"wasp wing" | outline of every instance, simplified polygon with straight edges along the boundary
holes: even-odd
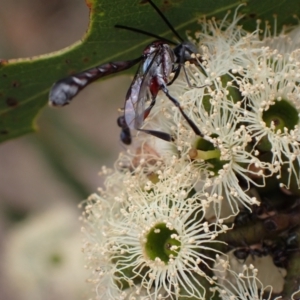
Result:
[[[139,96],[142,83],[143,79],[143,71],[142,73],[143,65],[143,61],[140,65],[130,86],[127,93],[124,108],[124,115],[127,126],[131,129],[135,129],[136,108],[137,103],[139,100]]]
[[[156,83],[157,67],[161,60],[159,48],[154,51],[150,53],[148,57],[141,63],[137,72],[129,89],[126,97],[125,108],[125,116],[126,122],[129,128],[134,129],[139,129],[142,125],[144,121],[145,117],[145,105],[149,99],[150,100],[156,97],[157,93],[152,91],[151,86]]]

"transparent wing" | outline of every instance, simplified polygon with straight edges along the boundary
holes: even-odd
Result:
[[[133,129],[137,129],[141,127],[144,121],[145,103],[150,100],[152,96],[150,88],[152,82],[155,78],[156,70],[156,61],[160,51],[155,51],[148,56],[140,65],[138,70],[127,93],[125,105],[125,119],[127,124],[129,128]]]
[[[144,76],[142,81],[141,84],[138,96],[138,100],[135,106],[135,112],[136,116],[134,121],[134,125],[135,129],[136,129],[140,128],[143,124],[145,117],[144,118],[145,109],[145,105],[147,101],[151,99],[151,93],[150,88],[151,82],[153,79],[152,75],[148,71]]]
[[[142,63],[139,68],[128,90],[126,97],[124,108],[124,113],[125,119],[127,126],[131,129],[135,129],[136,108],[137,103],[139,100],[140,89],[142,84],[143,79],[143,75],[141,71],[142,69]]]

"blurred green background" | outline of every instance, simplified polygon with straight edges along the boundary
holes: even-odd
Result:
[[[80,273],[80,263],[77,272],[72,268],[68,268],[63,248],[70,240],[70,246],[80,253],[80,241],[77,250],[73,241],[80,233],[80,224],[78,220],[79,210],[76,205],[90,194],[96,191],[102,180],[98,175],[102,165],[112,166],[119,152],[125,149],[119,139],[120,131],[116,124],[118,108],[122,107],[125,95],[131,79],[125,76],[119,76],[100,83],[95,83],[83,91],[69,106],[62,108],[45,107],[38,119],[39,132],[0,144],[0,234],[1,238],[0,251],[0,299],[12,300],[39,299],[47,300],[56,299],[81,299],[79,292],[70,290],[79,285],[74,279],[74,274]],[[79,40],[84,34],[88,26],[88,11],[84,0],[53,0],[49,1],[33,0],[0,0],[0,59],[6,59],[31,57],[62,49]],[[59,272],[66,272],[63,280],[56,280],[62,276]],[[86,276],[85,272],[77,281],[83,281]],[[33,279],[26,283],[25,278],[30,275]],[[60,282],[65,286],[65,290],[59,288]],[[47,261],[43,270],[41,261]],[[50,233],[53,229],[53,240]],[[34,247],[35,243],[41,247]],[[60,235],[65,232],[65,236]]]

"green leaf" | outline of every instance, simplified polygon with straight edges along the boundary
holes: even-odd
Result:
[[[0,61],[0,142],[34,131],[36,127],[35,120],[41,108],[47,104],[48,94],[50,88],[55,81],[69,75],[100,64],[118,60],[128,60],[140,56],[145,46],[154,39],[132,32],[114,28],[115,23],[142,29],[167,37],[172,38],[171,32],[149,4],[134,0],[130,1],[110,0],[87,0],[87,5],[90,10],[90,24],[86,34],[81,41],[63,50],[46,55],[27,59]],[[170,1],[154,0],[159,7],[182,36],[184,36],[186,30],[197,30],[197,19],[202,16],[223,18],[229,9],[234,10],[241,2],[237,0],[176,0]],[[292,15],[300,15],[300,0],[283,0],[279,1],[267,0],[249,0],[246,6],[242,6],[239,11],[245,13],[244,28],[251,30],[256,28],[256,19],[269,20],[273,24],[273,14],[277,14],[278,29],[284,24],[294,24],[298,22]],[[136,67],[124,73],[133,73]]]

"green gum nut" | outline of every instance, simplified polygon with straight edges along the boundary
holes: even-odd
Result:
[[[178,234],[176,230],[172,230],[167,227],[165,223],[159,223],[154,226],[149,232],[146,237],[147,240],[144,246],[146,254],[150,259],[154,261],[158,258],[166,264],[168,264],[170,258],[176,258],[180,250],[181,244],[179,240],[173,237]]]
[[[195,143],[195,148],[191,149],[189,153],[191,159],[198,160],[203,160],[207,162],[209,166],[209,170],[216,174],[219,172],[228,161],[226,161],[220,160],[220,150],[214,147],[214,145],[210,142],[202,138],[199,138]]]
[[[274,105],[270,106],[268,110],[264,111],[262,115],[262,118],[268,128],[274,128],[275,134],[279,129],[282,134],[287,127],[288,131],[293,130],[299,121],[299,117],[298,112],[295,107],[285,100],[276,101]],[[257,145],[257,149],[261,151],[270,151],[272,146],[269,141],[267,136],[264,136]]]

